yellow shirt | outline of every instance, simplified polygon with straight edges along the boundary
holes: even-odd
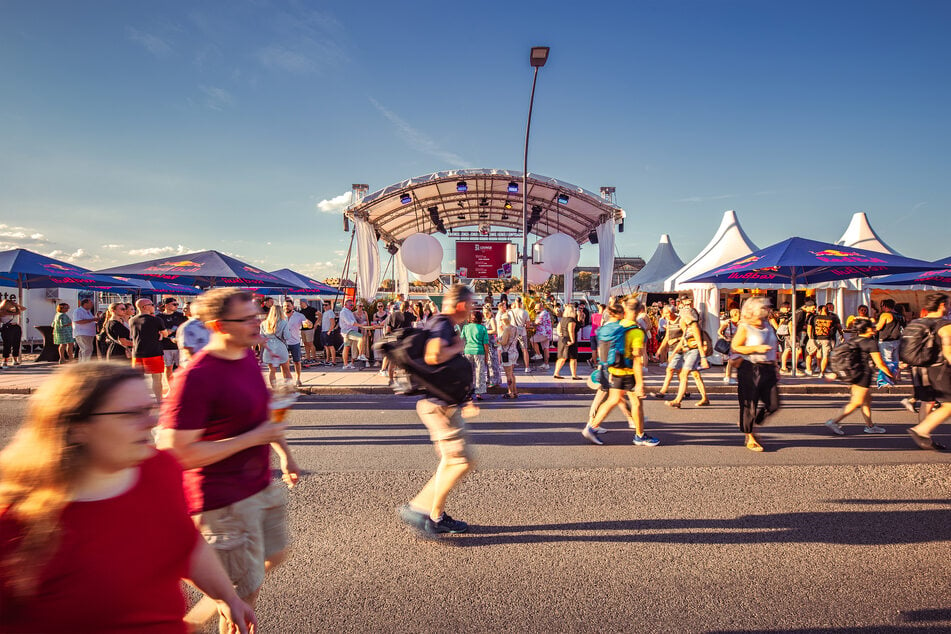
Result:
[[[626,319],[622,319],[620,323],[622,327],[635,326],[625,333],[625,357],[628,359],[634,359],[639,357],[645,341],[645,334],[635,321]],[[622,376],[625,375],[633,375],[635,372],[633,368],[622,368],[608,367],[609,374]]]

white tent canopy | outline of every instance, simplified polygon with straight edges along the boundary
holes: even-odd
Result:
[[[684,263],[675,251],[668,234],[663,234],[652,256],[642,269],[629,279],[610,289],[610,295],[628,294],[638,292],[651,293],[665,292],[664,284],[666,280],[683,267]]]
[[[858,278],[822,284],[816,286],[818,295],[824,291],[824,302],[833,302],[841,319],[855,312],[858,306],[862,304],[868,305],[871,299],[870,289],[875,287],[874,280]],[[849,225],[836,244],[844,246],[864,249],[894,255],[902,255],[883,241],[872,227],[866,212],[855,212],[852,217]]]
[[[665,291],[693,291],[694,306],[700,315],[705,330],[715,341],[719,325],[719,290],[715,284],[688,284],[683,281],[700,275],[750,253],[758,249],[740,225],[734,210],[729,210],[724,213],[719,227],[707,246],[694,258],[665,281],[664,286]]]

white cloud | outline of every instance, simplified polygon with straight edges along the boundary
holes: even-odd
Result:
[[[338,213],[343,211],[351,204],[352,196],[352,191],[348,191],[330,199],[325,199],[318,202],[316,206],[319,211],[323,213]]]
[[[123,245],[119,244],[106,244],[101,246],[103,247],[101,248],[108,249],[117,249],[122,248]]]
[[[374,99],[370,98],[371,104],[387,119],[395,126],[397,134],[412,148],[418,151],[439,158],[451,167],[467,167],[470,163],[458,155],[442,149],[436,142],[423,132],[415,128],[396,114],[385,107]]]
[[[204,105],[210,109],[220,111],[233,106],[235,101],[232,95],[226,90],[222,88],[202,85],[198,87],[205,96]]]
[[[145,48],[149,53],[158,58],[164,58],[169,56],[172,52],[172,47],[164,40],[156,35],[140,31],[131,26],[126,28],[126,35],[129,39]]]
[[[177,245],[177,247],[168,246],[143,248],[139,249],[132,249],[127,252],[129,255],[136,256],[157,256],[175,254],[179,255],[190,252],[190,249],[181,245]]]
[[[87,254],[84,249],[80,248],[72,253],[58,249],[52,251],[47,254],[49,257],[75,263],[78,260],[82,260],[96,262],[101,259],[97,256]]]

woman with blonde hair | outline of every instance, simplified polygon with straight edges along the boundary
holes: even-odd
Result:
[[[125,303],[113,303],[108,307],[103,328],[108,345],[106,355],[107,360],[122,360],[131,359],[132,342],[128,324],[128,316]]]
[[[499,352],[501,364],[506,376],[507,392],[503,397],[513,399],[518,397],[514,368],[517,356],[517,330],[512,324],[511,316],[507,313],[502,313],[499,319],[500,328],[499,339]]]
[[[778,384],[779,379],[778,354],[778,338],[769,321],[770,305],[768,298],[752,297],[745,301],[740,312],[740,320],[731,342],[732,357],[729,362],[737,369],[737,393],[739,404],[739,426],[745,437],[744,441],[746,448],[756,452],[762,452],[763,448],[755,437],[754,426],[762,424],[768,416],[776,412],[780,406]]]
[[[578,344],[577,338],[579,329],[577,319],[577,314],[573,305],[569,303],[565,305],[559,325],[559,335],[557,359],[554,369],[553,379],[563,379],[560,372],[566,361],[568,362],[572,380],[582,380],[577,374]]]
[[[262,360],[268,367],[269,373],[268,380],[271,387],[276,388],[276,372],[279,366],[283,379],[287,381],[291,380],[291,375],[289,361],[289,350],[287,342],[288,336],[288,323],[284,316],[283,311],[276,305],[272,305],[265,320],[261,323],[260,332],[265,338],[261,356]]]
[[[223,618],[241,633],[257,623],[252,609],[239,599],[214,551],[202,539],[187,513],[179,463],[167,453],[155,451],[151,431],[155,427],[154,400],[138,371],[126,365],[90,362],[66,367],[41,386],[31,400],[24,423],[0,458],[0,631],[21,632],[125,631],[185,632],[185,602],[180,581],[185,578],[214,600]]]

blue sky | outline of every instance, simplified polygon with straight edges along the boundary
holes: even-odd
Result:
[[[951,255],[946,220],[951,201],[951,126],[948,119],[951,4],[944,2],[802,2],[744,1],[445,3],[234,1],[223,2],[0,1],[0,248],[23,246],[96,268],[191,250],[220,249],[270,269],[288,267],[322,277],[339,273],[347,240],[335,200],[356,182],[368,183],[373,191],[409,177],[459,167],[520,169],[531,71],[527,59],[531,45],[551,45],[551,59],[539,74],[528,169],[594,190],[612,184],[630,217],[617,243],[620,255],[650,257],[660,233],[670,233],[681,258],[690,259],[709,241],[725,209],[735,209],[752,240],[762,247],[793,235],[835,241],[856,211],[865,211],[884,240],[906,255],[933,260]],[[595,264],[596,251],[586,246],[581,264]]]

